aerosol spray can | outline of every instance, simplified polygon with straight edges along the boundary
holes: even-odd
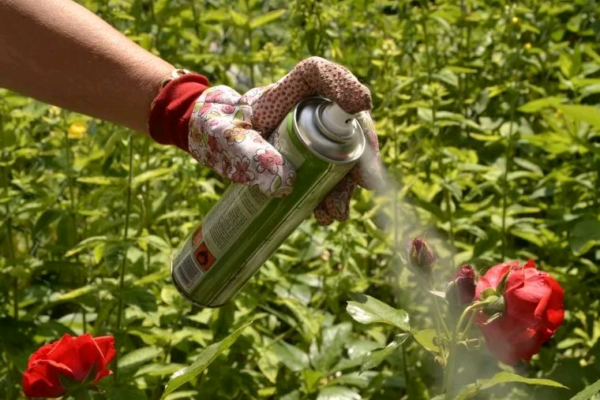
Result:
[[[297,169],[297,179],[291,194],[283,198],[269,198],[256,187],[234,184],[224,193],[220,201],[211,209],[202,222],[172,259],[171,273],[174,284],[185,297],[201,307],[220,307],[234,297],[272,254],[358,161],[365,148],[365,136],[354,116],[343,111],[337,104],[320,97],[312,97],[298,103],[268,140]]]

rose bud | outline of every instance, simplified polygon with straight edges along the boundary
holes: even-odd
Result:
[[[436,255],[422,237],[416,237],[409,242],[408,249],[408,263],[415,270],[424,272],[428,274],[430,273],[436,260]]]
[[[472,266],[468,265],[464,265],[457,270],[452,281],[448,285],[446,289],[446,298],[449,303],[450,307],[453,312],[458,312],[463,309],[467,305],[472,303],[475,295],[475,283],[476,275]]]

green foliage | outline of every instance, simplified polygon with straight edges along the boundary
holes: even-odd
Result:
[[[531,399],[560,400],[572,397],[596,380],[600,370],[600,295],[598,280],[600,253],[600,113],[600,37],[596,4],[588,1],[529,1],[519,4],[473,0],[408,1],[220,0],[79,0],[87,7],[145,48],[176,65],[204,73],[215,84],[231,85],[240,91],[275,81],[302,59],[314,54],[344,64],[371,89],[382,155],[392,183],[386,197],[363,191],[355,193],[350,221],[322,229],[309,219],[296,231],[231,303],[217,310],[195,308],[177,293],[169,277],[170,257],[218,199],[227,184],[179,150],[160,146],[123,128],[58,109],[0,89],[0,399],[23,399],[20,384],[28,357],[38,347],[67,333],[115,334],[119,356],[94,399],[170,400],[181,399],[429,399],[440,395],[440,375],[431,299],[419,280],[404,267],[399,256],[409,236],[426,233],[441,257],[434,274],[439,291],[457,266],[468,261],[482,271],[503,260],[533,258],[565,287],[567,315],[563,326],[527,368],[500,367],[482,346],[461,356],[455,386],[500,384],[475,395],[477,399]],[[562,383],[567,389],[507,383],[545,378]],[[595,385],[580,398],[595,396]],[[350,292],[365,293],[352,300]],[[400,329],[411,335],[397,338]]]

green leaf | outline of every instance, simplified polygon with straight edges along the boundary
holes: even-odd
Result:
[[[156,180],[161,177],[165,177],[175,171],[174,167],[169,168],[160,168],[144,172],[134,178],[132,182],[133,187],[136,187],[143,183]]]
[[[314,339],[310,347],[310,357],[312,365],[317,369],[323,372],[328,372],[339,359],[342,354],[344,346],[352,330],[352,324],[348,322],[324,328],[321,335],[322,339],[319,347]]]
[[[317,400],[360,400],[361,396],[357,393],[350,389],[342,386],[332,386],[324,388],[320,391]]]
[[[263,374],[271,383],[275,384],[278,372],[278,364],[279,358],[269,349],[263,351],[260,357],[257,362],[257,366]]]
[[[87,285],[71,291],[60,295],[56,297],[57,302],[58,301],[66,301],[74,299],[82,296],[93,291],[96,287],[93,285]]]
[[[153,359],[162,353],[163,349],[153,346],[149,346],[147,347],[143,347],[132,351],[126,354],[121,358],[120,358],[118,363],[119,369],[131,368],[147,362]]]
[[[540,385],[561,388],[568,388],[565,386],[552,380],[535,378],[527,378],[513,373],[505,372],[500,372],[489,379],[478,380],[477,383],[469,385],[462,390],[462,392],[453,400],[465,400],[475,395],[482,390],[487,389],[499,384],[516,382],[514,383],[523,383],[531,385]]]
[[[82,183],[104,186],[117,184],[125,182],[120,178],[109,177],[105,176],[92,176],[90,177],[83,177],[77,178],[77,182]]]
[[[98,244],[107,242],[108,238],[105,236],[95,236],[93,237],[89,237],[83,240],[65,254],[65,257],[69,257],[78,253],[88,247],[96,246]]]
[[[280,361],[282,363],[291,370],[296,372],[310,368],[310,362],[309,357],[306,353],[294,346],[283,341],[279,341],[272,344],[270,348]]]
[[[170,0],[155,0],[153,6],[155,15],[156,14],[161,14],[163,10],[167,7],[170,2]]]
[[[581,96],[582,99],[591,95],[595,94],[600,93],[600,82],[599,84],[595,84],[593,85],[587,86],[582,89]]]
[[[362,294],[353,294],[354,301],[349,301],[347,307],[347,311],[353,319],[360,323],[365,324],[375,323],[379,322],[389,324],[397,327],[404,331],[410,331],[409,316],[404,310],[398,310],[370,296]]]
[[[559,106],[564,100],[563,98],[551,96],[553,97],[550,97],[534,100],[527,103],[518,108],[519,111],[526,113],[533,113],[541,110],[545,108],[554,107]]]
[[[596,107],[583,105],[565,105],[557,107],[564,112],[564,114],[573,119],[577,121],[582,121],[587,123],[594,127],[596,130],[600,131],[600,111]]]
[[[166,242],[163,238],[153,235],[146,235],[148,236],[140,237],[137,239],[138,243],[142,243],[147,244],[159,250],[165,251],[166,252],[170,252],[172,248],[171,248],[170,244]]]
[[[232,21],[233,19],[234,24],[240,27],[243,27],[247,25],[249,21],[249,19],[247,15],[239,13],[231,8],[230,13]]]
[[[320,381],[323,377],[323,375],[321,372],[312,370],[304,370],[300,372],[303,378],[304,383],[308,392],[311,393],[316,390]]]
[[[384,348],[371,351],[363,360],[360,371],[362,374],[362,372],[376,367],[395,352],[408,338],[410,335],[406,333],[395,336],[395,340],[391,342]]]
[[[255,29],[259,27],[272,22],[278,19],[285,14],[286,10],[284,8],[279,10],[271,11],[252,19],[250,22],[250,28]]]
[[[555,381],[547,379],[531,378],[527,378],[513,373],[505,372],[500,372],[496,374],[489,380],[482,380],[483,384],[481,385],[481,389],[487,389],[494,386],[498,384],[513,382],[523,383],[531,385],[539,385],[555,387],[562,388],[567,388],[567,387]]]
[[[61,210],[50,209],[43,212],[37,220],[32,230],[32,236],[35,236],[43,230],[44,230],[53,222],[60,218],[62,214]]]
[[[172,374],[183,367],[185,367],[181,364],[149,364],[143,366],[135,372],[134,376],[141,376],[145,375],[154,376],[161,376],[168,375]]]
[[[172,393],[164,398],[164,400],[175,400],[182,399],[187,400],[195,398],[195,397],[198,393],[197,391],[191,390],[192,391],[187,390],[189,391],[184,391],[176,392]]]
[[[571,235],[569,239],[569,243],[572,250],[577,256],[585,253],[591,249],[595,245],[600,242],[600,221],[594,220],[588,220],[577,223],[571,232]]]
[[[440,350],[439,346],[434,343],[434,339],[437,335],[435,329],[427,329],[416,332],[413,332],[413,336],[416,341],[427,350],[439,354]]]
[[[599,380],[594,383],[588,386],[583,390],[570,399],[571,400],[587,400],[589,399],[597,393],[600,392],[600,380]]]
[[[222,341],[211,344],[200,353],[192,364],[174,373],[167,384],[161,399],[163,399],[169,394],[173,392],[178,388],[196,377],[201,373],[224,351],[231,347],[243,332],[252,322],[249,322],[242,326],[222,340]]]
[[[299,331],[308,342],[317,335],[320,329],[321,323],[320,318],[309,310],[310,309],[297,300],[289,298],[278,299],[278,303],[285,305],[294,315],[299,325]]]
[[[212,10],[204,11],[202,13],[202,20],[205,22],[221,22],[229,20],[231,16],[228,12],[223,9],[216,9]]]

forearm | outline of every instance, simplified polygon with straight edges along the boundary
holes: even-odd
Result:
[[[171,73],[174,67],[138,46],[85,8],[70,0],[0,0],[0,86],[54,105],[119,124],[147,133],[147,123],[151,102],[157,94],[159,82]]]

